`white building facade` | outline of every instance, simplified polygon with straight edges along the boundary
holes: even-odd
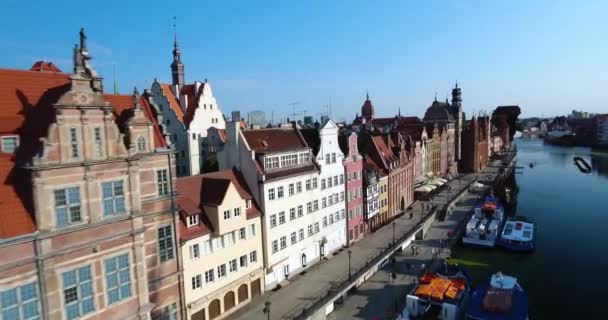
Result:
[[[220,170],[236,166],[241,172],[263,213],[262,224],[266,289],[272,289],[281,282],[319,261],[321,257],[343,246],[346,240],[345,231],[344,196],[340,194],[344,187],[344,176],[341,181],[339,176],[343,171],[337,139],[337,131],[327,139],[334,139],[331,146],[324,150],[329,153],[330,164],[324,167],[320,162],[316,162],[311,149],[307,144],[299,129],[290,125],[279,128],[257,129],[249,130],[241,129],[238,122],[230,122],[226,131],[227,137],[223,151],[218,154]],[[324,155],[320,157],[318,161],[325,161]],[[328,187],[328,180],[331,176],[331,187]],[[325,188],[322,189],[321,181],[325,181]],[[331,206],[328,198],[331,193]],[[334,179],[339,182],[335,187]]]
[[[205,160],[214,155],[214,154],[204,152],[204,145],[209,129],[214,128],[221,130],[225,130],[225,119],[214,95],[210,84],[207,80],[203,82],[197,81],[191,84],[184,84],[184,67],[181,61],[181,55],[176,41],[173,52],[174,60],[171,66],[173,77],[173,84],[162,84],[155,80],[148,93],[159,123],[165,135],[169,136],[171,143],[177,152],[176,159],[176,169],[178,176],[195,175],[202,173]]]

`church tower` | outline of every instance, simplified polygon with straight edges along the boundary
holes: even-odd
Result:
[[[455,122],[455,137],[454,141],[455,145],[455,158],[456,162],[459,162],[461,158],[461,148],[462,132],[464,124],[462,105],[461,89],[458,86],[457,81],[452,91],[452,114],[454,118]]]
[[[181,52],[179,49],[177,38],[177,35],[175,34],[174,42],[173,57],[173,61],[171,65],[172,79],[172,85],[179,85],[181,88],[185,83],[184,70],[184,66],[181,60]]]

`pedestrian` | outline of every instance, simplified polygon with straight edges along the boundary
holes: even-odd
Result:
[[[411,251],[412,251],[411,255],[414,256],[415,252],[415,247],[413,244],[411,247]]]

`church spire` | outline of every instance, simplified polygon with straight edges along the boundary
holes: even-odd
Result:
[[[173,54],[173,61],[171,65],[172,77],[172,84],[182,86],[185,84],[184,69],[184,65],[181,61],[181,52],[179,48],[177,37],[176,26],[174,21],[173,28],[174,26],[174,48],[172,52]],[[174,19],[175,20],[175,16]]]

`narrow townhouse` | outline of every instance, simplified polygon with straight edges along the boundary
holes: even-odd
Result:
[[[347,221],[347,228],[348,244],[355,242],[363,237],[367,230],[364,206],[363,175],[363,157],[359,154],[358,145],[357,134],[353,132],[349,134],[341,134],[339,138],[340,146],[342,151],[345,155],[343,162],[344,170],[346,177],[346,199]]]
[[[220,170],[235,168],[240,170],[254,198],[261,208],[265,275],[264,275],[266,290],[272,289],[289,278],[319,261],[324,256],[340,248],[346,241],[345,232],[346,228],[344,208],[344,200],[340,201],[340,178],[338,172],[343,173],[338,157],[341,153],[335,140],[335,147],[327,148],[329,157],[322,153],[315,157],[298,128],[290,124],[279,127],[260,129],[244,129],[236,122],[229,122],[226,131],[226,143],[223,149],[218,155]],[[329,158],[330,165],[326,167],[323,191],[321,184],[321,164]],[[331,190],[333,205],[329,205],[328,195]],[[326,208],[321,208],[323,197],[326,202]],[[328,179],[331,175],[332,181],[328,191]],[[337,175],[339,187],[335,187],[335,179]],[[323,227],[324,217],[327,221],[327,227]],[[337,139],[337,129],[331,129],[334,133]],[[337,202],[334,193],[338,196]]]
[[[261,213],[240,172],[236,168],[202,175],[177,178],[176,188],[179,195],[178,202],[180,218],[179,223],[181,256],[183,260],[184,286],[184,303],[186,307],[186,319],[198,320],[207,319],[222,319],[264,292],[264,279],[261,219]]]
[[[15,136],[16,144],[12,150],[3,149],[0,155],[0,257],[0,289],[1,319],[181,319],[180,270],[176,249],[177,228],[174,186],[173,153],[162,136],[146,99],[135,90],[133,95],[111,95],[103,93],[103,81],[91,65],[85,32],[80,30],[80,44],[74,48],[73,73],[67,74],[58,69],[0,70],[0,136]]]
[[[363,187],[364,193],[363,197],[364,201],[364,218],[369,230],[375,230],[379,224],[380,200],[380,192],[379,181],[380,177],[378,168],[368,159],[364,159],[363,180]]]

